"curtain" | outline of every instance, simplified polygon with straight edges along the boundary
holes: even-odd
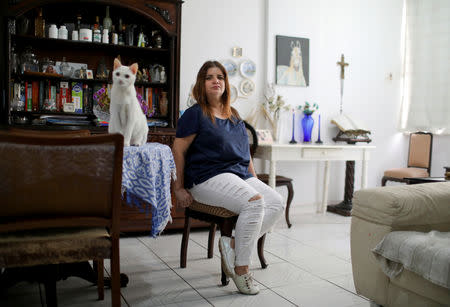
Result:
[[[403,51],[403,83],[401,117],[400,128],[404,131],[429,131],[436,134],[450,134],[450,30],[450,0],[405,0],[403,31],[404,44]]]

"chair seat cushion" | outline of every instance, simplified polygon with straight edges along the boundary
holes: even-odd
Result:
[[[292,182],[292,179],[290,178],[278,175],[276,175],[276,185],[280,185],[285,184],[289,182]],[[269,174],[257,174],[258,178],[258,179],[267,184],[268,184],[269,178]]]
[[[0,234],[0,267],[32,266],[36,265],[75,262],[93,259],[92,255],[96,255],[96,258],[110,258],[111,242],[109,234],[105,228],[78,228],[62,229],[54,228],[52,229],[34,230]]]
[[[238,214],[221,207],[213,206],[204,204],[194,201],[193,202],[189,207],[190,210],[193,210],[205,213],[212,215],[226,218],[229,217],[237,216]]]
[[[397,178],[401,179],[405,178],[418,177],[428,177],[429,175],[426,169],[409,167],[411,168],[398,168],[386,170],[384,173],[384,176]]]

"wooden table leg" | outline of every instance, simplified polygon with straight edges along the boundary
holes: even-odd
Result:
[[[352,200],[354,189],[354,173],[355,161],[346,161],[345,189],[344,190],[344,200],[340,203],[336,205],[327,205],[327,211],[335,213],[340,215],[347,216],[351,215],[352,204]]]

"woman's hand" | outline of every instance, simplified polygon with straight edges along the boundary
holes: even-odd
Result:
[[[191,195],[186,189],[182,188],[181,189],[175,190],[176,203],[178,205],[176,206],[187,207],[192,203],[193,199]]]

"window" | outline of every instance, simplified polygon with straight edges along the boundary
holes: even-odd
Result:
[[[432,132],[436,134],[450,134],[450,58],[449,54],[450,40],[450,0],[405,0],[404,4],[403,51],[403,90],[400,128],[404,131],[415,131],[419,130]]]

